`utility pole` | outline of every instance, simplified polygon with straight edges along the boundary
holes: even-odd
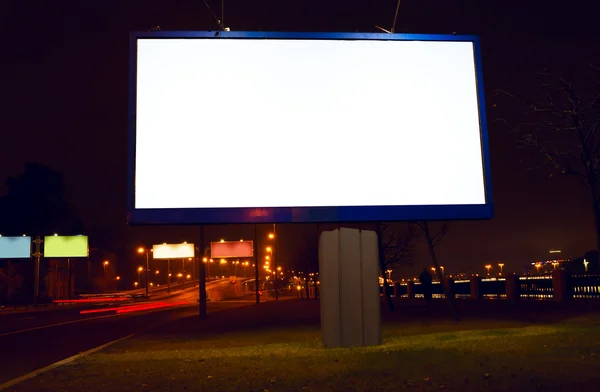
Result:
[[[36,236],[35,240],[33,241],[35,245],[35,250],[34,254],[35,259],[34,284],[34,306],[37,307],[39,294],[39,289],[40,267],[40,262],[42,254],[41,251],[41,243],[43,242],[40,237],[41,236]]]

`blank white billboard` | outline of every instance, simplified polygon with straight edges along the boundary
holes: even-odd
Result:
[[[31,237],[27,236],[10,236],[8,237],[4,236],[0,236],[0,259],[6,259],[29,258],[31,257]]]
[[[474,42],[443,41],[300,39],[168,39],[137,39],[135,166],[135,209],[170,209],[264,207],[403,206],[484,205],[486,201]],[[199,166],[205,174],[199,179]]]
[[[183,243],[181,244],[169,244],[153,245],[152,255],[154,259],[169,259],[190,258],[194,257],[194,244]]]

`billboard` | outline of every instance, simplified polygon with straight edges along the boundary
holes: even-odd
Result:
[[[490,168],[479,40],[474,36],[344,33],[194,32],[142,32],[131,34],[130,90],[130,137],[128,215],[129,224],[175,224],[386,221],[464,219],[490,219],[493,215]],[[198,163],[208,165],[218,161],[219,169],[208,173],[205,181],[197,181]],[[197,159],[198,146],[202,146],[202,160]],[[257,180],[256,173],[263,173],[265,181]]]
[[[189,258],[194,257],[195,253],[194,244],[184,243],[180,244],[169,244],[153,245],[152,255],[154,259],[170,259]]]
[[[0,259],[8,259],[27,258],[31,258],[31,237],[27,236],[14,237],[8,237],[0,236]]]
[[[253,257],[254,254],[253,249],[253,241],[224,241],[220,242],[211,242],[211,258],[238,258]]]
[[[67,258],[88,257],[89,253],[88,242],[88,236],[79,235],[77,236],[48,236],[44,237],[44,246],[43,253],[45,258]]]

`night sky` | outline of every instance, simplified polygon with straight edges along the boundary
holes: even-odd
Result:
[[[147,30],[158,24],[162,30],[206,30],[219,28],[203,0],[183,1],[130,0],[32,1],[20,0],[4,6],[4,30],[9,32],[3,40],[0,89],[3,99],[0,127],[3,141],[0,145],[0,182],[21,172],[26,161],[44,163],[64,173],[68,189],[68,198],[88,227],[115,232],[132,243],[193,240],[198,228],[128,228],[126,224],[126,196],[128,60],[128,32],[136,30]],[[499,126],[491,126],[490,137],[496,217],[493,221],[452,223],[439,255],[448,271],[459,270],[484,271],[483,265],[503,260],[508,270],[520,270],[525,261],[545,256],[550,248],[558,248],[568,255],[577,256],[594,247],[594,232],[588,198],[577,182],[560,176],[549,177],[550,168],[525,172],[526,165],[538,158],[535,151],[515,149],[514,136]],[[599,64],[598,49],[597,13],[587,1],[575,1],[555,6],[549,1],[402,0],[396,32],[479,34],[482,40],[483,60],[489,117],[494,118],[491,95],[493,89],[504,88],[518,94],[528,94],[537,86],[532,73],[542,68],[560,71],[582,68],[585,60]],[[375,25],[390,29],[397,0],[342,1],[288,0],[226,0],[225,24],[233,30],[376,32]],[[210,238],[252,236],[252,228],[212,227],[206,230]],[[281,242],[303,229],[280,226]],[[220,1],[207,0],[214,12],[220,16]],[[298,240],[286,244],[292,253]],[[204,167],[198,171],[214,171],[217,167]]]

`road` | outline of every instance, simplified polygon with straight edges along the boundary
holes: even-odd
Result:
[[[163,303],[171,307],[120,313],[115,311],[81,314],[82,308],[70,308],[57,310],[5,315],[0,318],[0,385],[6,382],[69,357],[107,343],[173,320],[198,314],[198,294],[197,287],[169,295],[164,294],[143,302],[144,307]],[[208,303],[208,312],[212,313],[221,310],[244,305],[243,301]],[[95,309],[110,308],[129,309],[133,306],[140,306],[142,303],[95,306]]]

